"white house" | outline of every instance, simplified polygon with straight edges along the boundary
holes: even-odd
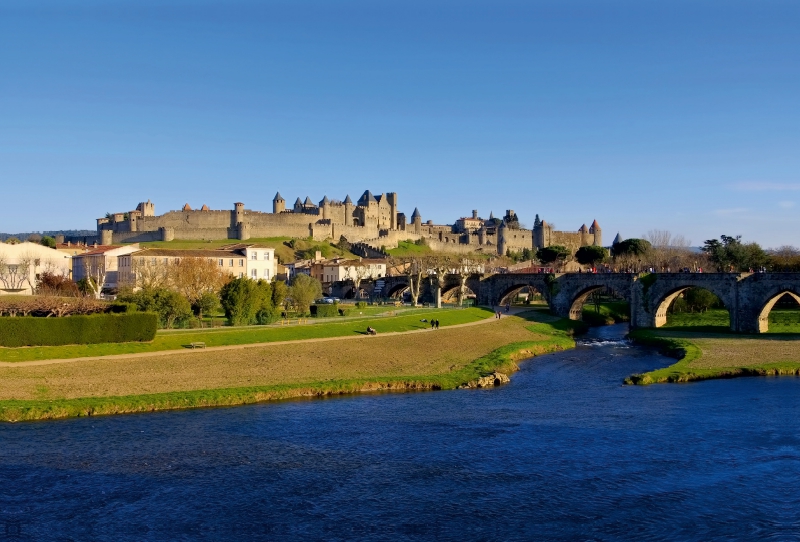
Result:
[[[69,277],[71,266],[71,256],[37,243],[25,242],[17,244],[8,244],[0,243],[0,294],[31,295],[35,290],[38,279],[42,273],[49,272],[62,276]]]
[[[73,280],[77,282],[85,278],[91,278],[99,287],[97,294],[103,291],[114,290],[119,286],[118,260],[120,256],[131,254],[139,250],[139,244],[134,244],[121,246],[105,245],[94,247],[87,252],[72,256],[72,272]]]
[[[340,258],[322,261],[321,282],[328,284],[335,282],[351,280],[358,283],[364,280],[373,280],[386,276],[386,260],[372,259],[351,260]]]

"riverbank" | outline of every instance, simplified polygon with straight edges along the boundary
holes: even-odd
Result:
[[[665,368],[631,376],[625,379],[625,384],[644,385],[663,383],[688,382],[712,379],[777,375],[800,375],[800,335],[738,335],[666,330],[633,330],[629,336],[636,343],[659,348],[667,354],[678,359],[677,363]]]
[[[315,397],[363,392],[452,389],[497,371],[509,373],[516,370],[515,360],[573,347],[572,334],[582,325],[552,317],[544,311],[531,311],[524,316],[512,315],[479,324],[480,331],[473,326],[454,326],[433,331],[364,337],[355,340],[299,341],[291,345],[266,344],[222,351],[195,351],[188,355],[131,356],[123,359],[97,359],[59,364],[3,367],[0,371],[0,421],[15,421],[140,412],[214,406],[226,406],[301,397]]]

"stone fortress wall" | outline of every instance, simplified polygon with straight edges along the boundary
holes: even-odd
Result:
[[[503,254],[553,245],[563,245],[574,251],[585,245],[602,245],[602,233],[596,220],[589,229],[584,225],[576,232],[555,231],[537,215],[533,230],[521,228],[513,210],[508,210],[502,219],[481,219],[474,210],[472,216],[459,219],[452,225],[437,225],[429,221],[424,223],[417,208],[408,221],[404,213],[399,212],[397,194],[389,192],[376,196],[366,190],[356,204],[348,196],[342,201],[329,200],[326,196],[316,205],[307,197],[303,202],[299,197],[290,208],[279,193],[274,197],[272,213],[245,209],[244,203],[236,202],[232,210],[212,210],[204,205],[199,209],[193,209],[187,204],[181,209],[156,216],[154,204],[150,201],[140,203],[135,210],[97,219],[97,241],[104,245],[137,242],[183,240],[212,240],[284,237],[336,241],[343,237],[352,243],[364,243],[377,249],[397,247],[401,241],[415,241],[422,239],[435,250],[458,253],[478,251]]]

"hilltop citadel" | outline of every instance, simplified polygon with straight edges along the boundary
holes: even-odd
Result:
[[[238,239],[281,237],[339,240],[342,236],[351,243],[361,243],[376,249],[396,247],[400,241],[416,241],[422,239],[434,250],[462,253],[477,251],[501,254],[556,245],[564,245],[573,252],[582,246],[593,245],[602,246],[602,231],[596,219],[589,228],[584,224],[576,232],[556,231],[537,215],[532,229],[521,228],[514,210],[508,210],[501,219],[479,217],[475,209],[470,216],[460,218],[451,225],[437,225],[431,221],[423,222],[421,213],[415,208],[409,220],[398,208],[398,193],[390,192],[375,196],[367,189],[354,205],[349,195],[342,201],[331,200],[326,196],[316,205],[307,197],[302,201],[299,197],[289,209],[280,193],[274,196],[272,213],[246,209],[244,203],[236,202],[232,210],[211,210],[205,205],[195,211],[187,203],[182,209],[157,215],[152,201],[141,202],[133,211],[116,213],[97,220],[97,241],[103,245],[153,241]]]

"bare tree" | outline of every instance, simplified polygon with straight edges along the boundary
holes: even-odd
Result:
[[[355,297],[360,299],[360,287],[362,282],[371,276],[371,268],[360,259],[346,262],[344,279],[345,278],[353,281],[355,290]]]
[[[0,255],[0,279],[5,289],[14,290],[24,290],[26,282],[31,288],[33,292],[35,289],[35,284],[33,280],[33,269],[34,259],[28,255],[22,255],[16,263],[5,256]]]
[[[83,262],[83,277],[85,280],[87,291],[91,293],[96,299],[100,299],[103,286],[106,280],[107,272],[106,258],[104,254],[92,256],[85,256],[82,258]]]
[[[422,256],[408,256],[404,257],[393,258],[390,263],[390,269],[395,273],[404,275],[408,281],[408,285],[412,300],[413,306],[418,306],[421,293],[421,287],[423,279],[428,275],[429,269],[426,263],[426,258]]]
[[[125,285],[133,288],[149,290],[168,287],[170,280],[169,271],[169,265],[158,258],[131,257],[131,272],[128,276],[120,277]]]

